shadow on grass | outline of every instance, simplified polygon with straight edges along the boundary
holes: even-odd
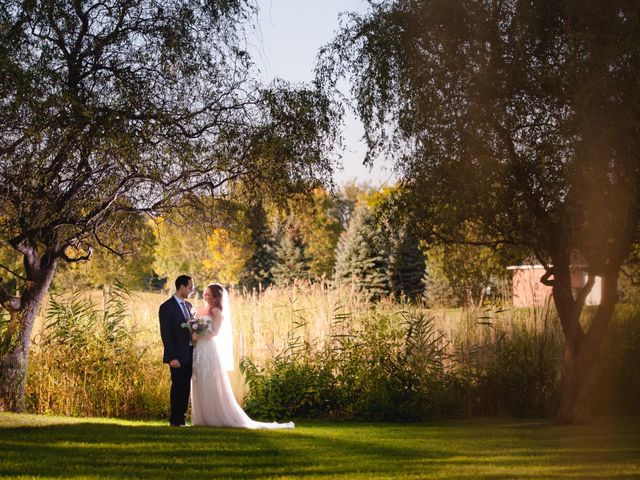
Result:
[[[5,429],[3,433],[0,476],[69,477],[83,475],[118,478],[142,478],[159,477],[181,479],[193,479],[196,475],[217,478],[248,478],[282,476],[320,476],[336,477],[366,471],[372,474],[393,474],[388,464],[390,459],[405,459],[415,454],[402,445],[395,447],[377,445],[356,439],[352,441],[325,439],[295,431],[291,432],[272,432],[209,428],[171,429],[167,427],[148,427],[85,423],[71,425],[55,425],[40,427],[21,427]],[[420,451],[421,458],[444,458],[442,453]]]
[[[336,478],[423,478],[427,477],[458,478],[632,478],[636,472],[640,476],[638,432],[631,426],[604,428],[555,427],[533,422],[492,422],[488,424],[465,422],[435,425],[359,424],[311,423],[289,431],[258,431],[212,428],[177,429],[161,426],[115,424],[90,422],[40,426],[21,426],[0,429],[0,476],[71,478],[81,476],[91,478],[169,478],[173,479],[216,478],[244,479],[261,477]]]

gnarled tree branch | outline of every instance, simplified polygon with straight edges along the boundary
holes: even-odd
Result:
[[[13,295],[9,294],[6,290],[2,285],[3,280],[4,279],[0,278],[0,303],[5,309],[10,312],[15,312],[20,311],[21,307],[21,298]]]

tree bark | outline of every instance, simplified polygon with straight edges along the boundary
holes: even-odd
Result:
[[[581,292],[574,302],[573,307],[569,313],[571,318],[563,318],[561,311],[568,315],[566,300],[562,307],[557,305],[565,335],[565,345],[563,359],[563,376],[559,409],[555,419],[557,423],[579,423],[587,420],[589,416],[587,401],[589,376],[597,361],[602,340],[613,315],[617,299],[617,284],[619,269],[606,272],[602,278],[602,298],[595,315],[588,329],[585,333],[579,323],[579,316],[584,304],[583,292],[585,298],[588,291]],[[561,299],[556,297],[554,285],[554,301],[564,303]]]
[[[32,282],[23,290],[19,309],[10,313],[11,317],[9,327],[5,333],[5,344],[8,348],[0,361],[0,411],[22,412],[25,408],[25,390],[28,366],[28,359],[33,326],[44,297],[48,290],[56,269],[55,262],[41,272],[38,281]]]

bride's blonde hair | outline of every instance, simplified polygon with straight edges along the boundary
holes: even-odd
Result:
[[[213,306],[218,308],[222,311],[222,301],[224,288],[220,283],[211,284],[207,287],[210,291],[213,298]]]

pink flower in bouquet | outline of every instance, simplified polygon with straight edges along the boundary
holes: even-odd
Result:
[[[210,330],[210,323],[204,318],[193,318],[189,323],[189,328],[191,332],[196,334],[200,336],[204,336],[208,334]]]

